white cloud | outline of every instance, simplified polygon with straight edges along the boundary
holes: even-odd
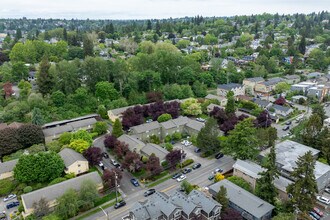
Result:
[[[330,10],[328,0],[316,0],[312,1],[308,0],[279,0],[275,1],[257,0],[166,0],[94,0],[30,0],[5,0],[1,4],[0,17],[5,18],[12,17],[17,18],[21,17],[36,18],[40,17],[45,18],[69,18],[114,19],[132,19],[177,17],[201,15],[206,16],[225,16],[258,14],[263,12],[286,14],[318,12],[324,10]]]

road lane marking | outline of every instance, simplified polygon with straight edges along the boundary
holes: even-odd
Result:
[[[176,184],[174,185],[173,185],[163,190],[160,191],[163,192],[163,193],[177,186]]]

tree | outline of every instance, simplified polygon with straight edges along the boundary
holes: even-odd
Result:
[[[31,92],[32,86],[28,81],[22,80],[21,80],[18,85],[18,87],[20,90],[20,97],[21,99],[25,99],[29,96]]]
[[[180,186],[181,186],[181,189],[183,189],[187,195],[194,189],[194,186],[187,181],[188,180],[183,180]]]
[[[244,160],[247,159],[251,159],[255,158],[258,154],[259,150],[259,141],[256,136],[256,129],[253,125],[253,121],[251,118],[247,118],[236,125],[234,129],[230,131],[228,136],[222,141],[221,146],[223,147],[224,151],[232,155],[236,158]]]
[[[72,132],[72,136],[71,141],[76,140],[82,140],[86,141],[89,145],[90,146],[92,145],[93,141],[92,135],[88,132],[88,131],[84,130],[81,129],[77,131],[73,133]]]
[[[7,82],[3,84],[3,88],[4,94],[6,99],[10,98],[14,92],[12,88],[12,84],[13,83]]]
[[[195,81],[193,84],[192,89],[196,97],[205,97],[207,94],[207,86],[204,84],[198,81]]]
[[[97,111],[98,114],[104,119],[108,119],[108,116],[106,108],[104,105],[99,105]]]
[[[228,114],[231,113],[235,113],[235,104],[234,93],[231,91],[230,90],[227,94],[227,103],[225,108],[225,112]]]
[[[226,210],[228,208],[229,204],[229,199],[227,197],[227,191],[225,187],[224,186],[220,186],[220,190],[217,192],[216,197],[216,201],[220,203],[222,206],[222,210]]]
[[[241,177],[233,176],[229,177],[226,179],[233,183],[242,188],[250,192],[254,191],[253,190],[250,184]]]
[[[31,118],[32,124],[36,125],[40,125],[39,126],[44,124],[44,120],[40,109],[38,108],[34,108],[32,111],[32,120]]]
[[[132,172],[135,172],[139,171],[143,168],[143,164],[141,160],[140,161],[141,156],[138,153],[134,152],[128,151],[125,156],[122,165],[123,168],[128,170]]]
[[[218,172],[214,175],[214,181],[217,182],[221,181],[221,180],[225,179],[225,176],[222,174]]]
[[[315,161],[311,152],[309,150],[307,153],[299,157],[296,162],[296,166],[291,174],[292,178],[294,178],[295,182],[291,184],[287,187],[287,192],[292,195],[291,202],[302,212],[307,212],[312,209],[315,203],[316,195],[318,191],[314,173],[315,167]]]
[[[255,126],[258,128],[267,128],[271,125],[272,121],[268,111],[265,110],[261,112],[254,122]]]
[[[185,115],[189,115],[196,116],[202,114],[201,105],[202,104],[198,103],[198,100],[193,98],[190,98],[186,100],[180,106],[182,110]]]
[[[38,219],[39,219],[44,216],[48,215],[50,213],[50,209],[48,203],[48,202],[43,196],[38,202],[34,202],[32,206],[34,210],[33,213]]]
[[[47,57],[44,57],[40,63],[39,68],[37,74],[37,83],[40,93],[45,96],[45,95],[50,94],[55,84],[55,77],[49,72],[50,64]]]
[[[278,82],[280,83],[276,84],[275,89],[276,90],[274,90],[276,94],[279,94],[289,91],[291,87],[288,83],[284,82]]]
[[[277,178],[279,174],[276,165],[276,158],[275,147],[276,146],[272,145],[270,151],[271,152],[267,155],[267,159],[265,165],[262,167],[266,169],[263,172],[259,173],[260,177],[257,181],[255,192],[257,196],[266,201],[274,205],[275,205],[275,199],[277,195],[277,190],[275,186],[274,187],[274,182],[275,178]]]
[[[121,123],[119,119],[117,118],[114,123],[112,132],[112,136],[117,137],[117,138],[121,136],[123,133],[123,128]]]
[[[219,132],[216,120],[215,119],[211,117],[206,121],[205,126],[200,131],[197,136],[197,146],[203,151],[207,153],[212,153],[219,149],[220,148],[220,144],[218,139],[219,133]]]
[[[122,178],[122,171],[119,169],[115,168],[110,170],[109,169],[105,169],[102,176],[103,185],[105,190],[112,189],[115,187],[116,175],[117,177],[117,185],[119,185]]]
[[[68,132],[65,132],[60,135],[58,140],[60,144],[60,145],[64,146],[62,145],[66,145],[70,144],[70,142],[72,138],[72,133]]]
[[[166,155],[166,160],[170,166],[171,167],[175,167],[175,165],[179,163],[181,160],[183,155],[183,151],[182,153],[181,150],[176,149],[170,152]]]
[[[44,143],[44,135],[40,126],[32,124],[25,124],[23,125],[17,129],[18,137],[19,137],[19,141],[24,148],[26,148],[36,144]]]
[[[62,159],[59,155],[54,152],[39,152],[41,153],[26,155],[22,155],[19,159],[14,169],[14,175],[15,179],[21,182],[27,183],[36,182],[49,182],[52,180],[61,176],[63,172],[65,167],[64,163]]]
[[[167,121],[173,118],[172,117],[170,114],[166,113],[165,113],[161,115],[157,118],[157,120],[159,123]]]
[[[268,148],[274,145],[277,138],[277,129],[273,127],[269,127],[267,128],[261,128],[257,129],[257,137],[260,141],[260,145],[262,146],[266,146]]]
[[[1,157],[8,154],[15,152],[18,150],[23,148],[23,146],[20,142],[19,140],[19,136],[16,129],[12,128],[6,128],[0,131],[0,155]]]
[[[99,164],[99,163],[102,159],[102,150],[100,148],[96,147],[91,147],[87,149],[83,154],[86,159],[87,159],[90,164],[94,166]]]
[[[96,122],[93,126],[93,132],[95,132],[99,135],[101,135],[107,133],[108,126],[106,122],[100,121]]]
[[[86,141],[82,139],[76,139],[72,141],[71,142],[69,145],[70,148],[80,153],[82,153],[86,151],[90,146],[90,144]]]
[[[12,66],[12,75],[15,82],[19,82],[21,80],[25,80],[27,79],[29,75],[29,71],[27,66],[26,66],[24,62],[14,62]]]
[[[81,210],[86,210],[90,209],[94,207],[94,204],[97,198],[99,197],[97,188],[96,183],[91,180],[84,180],[86,181],[82,182],[79,192],[79,206],[83,209]]]
[[[162,168],[160,164],[159,158],[153,154],[151,154],[145,166],[146,170],[152,175],[157,175],[161,173],[163,169]]]
[[[85,57],[89,56],[93,56],[94,54],[93,48],[94,48],[93,42],[91,38],[90,37],[86,35],[83,39],[83,43],[84,55]]]
[[[306,41],[305,36],[302,36],[302,37],[298,46],[298,49],[301,54],[304,55],[306,51]]]
[[[73,217],[78,214],[79,208],[79,199],[77,193],[72,189],[68,189],[61,197],[57,198],[56,203],[57,201],[57,207],[56,205],[55,211],[56,215],[60,217],[62,219],[68,219]]]
[[[322,125],[323,125],[324,120],[327,118],[324,108],[321,104],[318,103],[318,104],[313,105],[312,108],[312,114],[316,114],[320,117]]]
[[[60,107],[64,105],[65,103],[66,95],[62,92],[58,90],[58,91],[53,92],[51,96],[51,100],[56,107]]]
[[[315,113],[316,114],[312,114],[308,120],[306,126],[303,131],[303,135],[302,137],[304,144],[308,145],[309,146],[317,147],[317,142],[318,136],[323,127],[321,119],[319,115]]]
[[[112,135],[109,135],[105,137],[104,143],[105,147],[109,149],[113,149],[116,145],[116,144],[118,141],[116,137]]]
[[[95,95],[97,97],[103,100],[107,100],[106,99],[110,100],[114,100],[119,98],[119,94],[117,90],[115,89],[113,84],[105,81],[101,81],[103,82],[98,82],[95,87],[96,88]]]
[[[221,219],[224,220],[243,220],[243,218],[239,212],[234,209],[230,208],[227,208],[227,209],[223,211],[225,212],[221,212]]]
[[[274,103],[278,105],[284,106],[282,105],[286,104],[286,101],[284,97],[281,96],[277,99],[276,99]]]

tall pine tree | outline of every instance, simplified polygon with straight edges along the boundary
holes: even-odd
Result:
[[[118,120],[120,119],[116,119],[113,126],[112,135],[118,138],[119,137],[123,134],[123,130],[122,123]]]
[[[225,112],[228,114],[229,113],[235,113],[235,104],[234,93],[231,91],[230,90],[227,94],[227,103],[225,108]]]
[[[266,163],[264,164],[263,168],[267,169],[266,170],[258,174],[261,176],[257,181],[257,183],[255,191],[256,195],[262,199],[263,199],[272,204],[275,204],[275,198],[277,195],[277,191],[275,187],[273,182],[278,176],[278,171],[276,167],[276,156],[275,149],[274,145],[272,146],[271,147],[270,152],[267,157]]]
[[[39,90],[39,91],[44,97],[46,94],[50,94],[55,84],[55,77],[50,73],[49,72],[50,64],[47,57],[45,56],[44,56],[40,63],[39,68],[37,74],[37,83]]]
[[[315,162],[312,154],[309,150],[307,153],[302,156],[300,156],[296,162],[296,167],[293,171],[291,175],[295,180],[295,182],[291,184],[287,187],[287,192],[292,195],[291,201],[301,212],[305,212],[310,211],[313,207],[315,203],[316,193],[318,192],[317,185],[314,173],[315,166]]]

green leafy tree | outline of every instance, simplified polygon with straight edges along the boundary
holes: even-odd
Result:
[[[124,133],[123,130],[122,124],[119,119],[116,119],[113,126],[112,135],[118,138],[119,137]]]
[[[312,106],[312,114],[317,114],[320,118],[323,126],[324,119],[325,120],[327,118],[324,108],[321,104],[318,103]]]
[[[241,177],[233,176],[229,177],[226,179],[233,183],[242,188],[250,192],[252,192],[253,191],[251,185]]]
[[[69,219],[73,217],[78,214],[79,208],[79,198],[77,194],[73,189],[69,189],[60,197],[56,200],[57,204],[55,211],[56,215],[60,217],[62,219]]]
[[[82,153],[90,147],[90,144],[86,141],[81,139],[77,139],[72,141],[71,142],[69,145],[70,148],[80,153]]]
[[[181,187],[185,192],[187,194],[189,194],[194,188],[194,186],[187,181],[185,179],[183,182],[182,180]]]
[[[259,150],[259,141],[257,138],[256,133],[256,129],[253,124],[253,120],[250,118],[248,118],[236,124],[236,125],[234,129],[230,131],[228,136],[222,141],[221,146],[223,147],[224,151],[232,155],[236,158],[244,160],[247,159],[253,159],[257,157]]]
[[[32,86],[28,81],[22,80],[18,83],[18,87],[20,90],[20,97],[21,99],[25,99],[29,96],[31,92]]]
[[[195,81],[192,87],[192,89],[196,97],[205,97],[207,94],[207,86],[204,84],[198,81]]]
[[[275,179],[279,176],[278,171],[276,165],[276,158],[275,147],[274,144],[271,148],[270,152],[267,156],[266,164],[262,167],[266,170],[260,173],[259,172],[260,177],[257,181],[257,183],[255,191],[256,195],[262,199],[274,205],[275,205],[275,199],[277,195],[277,190],[273,183]]]
[[[227,103],[225,108],[225,112],[228,114],[229,113],[235,113],[236,109],[235,106],[235,102],[234,93],[231,91],[230,90],[227,94]]]
[[[12,73],[13,79],[15,82],[19,82],[21,80],[27,80],[29,71],[27,66],[26,66],[24,62],[14,62],[12,66]]]
[[[212,153],[216,151],[220,148],[220,143],[218,138],[219,134],[219,130],[218,127],[217,122],[214,118],[210,117],[206,122],[205,125],[198,134],[197,139],[197,146],[203,151],[207,153]]]
[[[20,182],[28,183],[35,182],[48,182],[52,180],[61,176],[63,172],[65,167],[64,163],[62,159],[59,155],[54,152],[39,152],[41,153],[26,155],[22,155],[19,160],[14,169],[14,178]]]
[[[95,202],[98,197],[99,197],[97,187],[95,183],[91,180],[85,180],[81,185],[79,192],[79,205],[82,209],[83,210],[87,210],[94,207]]]
[[[281,82],[277,84],[276,83],[275,89],[276,90],[274,90],[276,94],[279,94],[284,92],[289,91],[291,86],[287,83],[285,82]]]
[[[74,140],[80,140],[78,139],[86,141],[89,145],[89,146],[91,145],[93,141],[92,136],[88,131],[84,130],[79,130],[77,131],[73,133],[72,132],[72,137],[71,141]]]
[[[50,213],[50,209],[48,203],[48,202],[43,196],[38,202],[34,202],[32,206],[34,210],[33,213],[38,219],[39,219],[44,216],[48,215]]]
[[[108,116],[107,111],[104,105],[99,105],[97,111],[98,114],[104,119],[108,119]]]
[[[47,57],[44,57],[41,62],[37,73],[37,83],[40,93],[45,96],[45,95],[50,94],[52,90],[55,83],[55,79],[54,75],[50,74],[49,70],[50,66],[50,64]]]
[[[304,55],[306,51],[306,41],[305,36],[302,36],[302,37],[298,46],[298,49],[301,54]]]
[[[95,93],[96,97],[97,97],[104,100],[106,99],[113,100],[117,99],[119,96],[119,94],[117,90],[115,89],[113,84],[105,81],[101,81],[103,82],[98,82],[96,85],[96,89]]]
[[[173,118],[172,117],[170,114],[166,113],[165,113],[161,115],[157,118],[157,120],[159,123],[167,121]]]
[[[39,125],[43,125],[44,123],[43,115],[42,114],[40,109],[38,108],[34,108],[32,111],[32,124]]]
[[[44,135],[41,127],[37,125],[31,124],[25,124],[20,127],[17,130],[19,141],[24,148],[26,148],[36,144],[44,143]]]
[[[108,126],[106,122],[98,121],[100,122],[96,122],[93,126],[93,132],[95,132],[99,135],[101,135],[107,133]]]
[[[60,135],[58,141],[59,139],[59,143],[61,146],[70,144],[70,142],[72,138],[72,133],[68,132],[65,132]]]
[[[89,56],[93,56],[94,54],[93,47],[94,49],[93,41],[90,37],[86,35],[83,40],[83,44],[84,54],[85,57]]]
[[[316,194],[318,192],[314,172],[315,166],[315,162],[312,154],[309,150],[307,153],[299,157],[296,162],[296,166],[291,174],[292,178],[294,178],[295,182],[291,184],[287,187],[287,192],[291,194],[292,196],[291,202],[302,212],[307,212],[311,210],[315,204]]]
[[[216,201],[220,203],[222,206],[222,210],[226,210],[228,208],[229,204],[229,199],[227,197],[227,191],[225,187],[224,186],[220,186],[220,190],[217,192],[216,197]]]
[[[58,91],[53,92],[51,96],[51,100],[54,104],[56,107],[60,107],[64,105],[65,103],[66,96],[65,95],[63,92],[58,90]]]
[[[303,131],[303,135],[302,137],[304,144],[306,144],[308,146],[312,146],[316,148],[318,135],[322,129],[322,122],[320,117],[318,114],[314,114],[312,115],[311,115],[306,124],[306,126]]]
[[[182,110],[185,115],[191,115],[196,116],[202,114],[201,103],[198,103],[198,100],[193,98],[188,98],[190,99],[185,100],[180,106]]]
[[[79,65],[80,64],[75,61],[71,62],[64,60],[56,64],[56,66],[54,70],[55,71],[56,79],[55,90],[59,90],[65,94],[71,94],[73,93],[80,87],[81,83],[79,73]]]

